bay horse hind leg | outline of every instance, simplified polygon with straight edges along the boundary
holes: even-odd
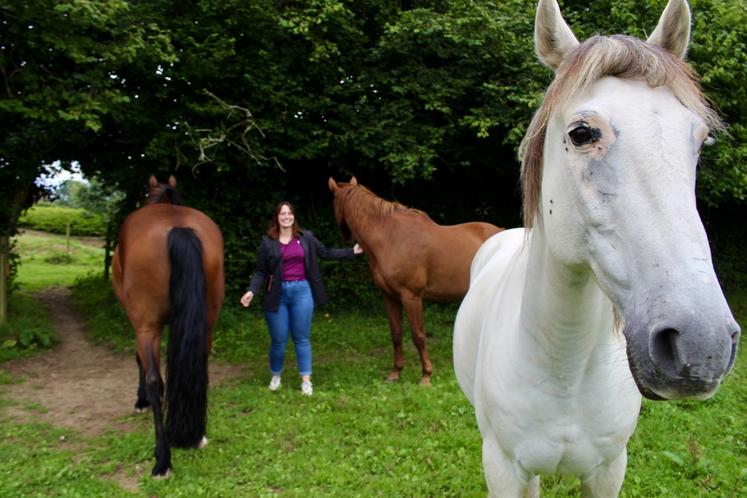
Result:
[[[424,321],[423,302],[421,297],[413,294],[402,295],[402,303],[408,318],[413,342],[419,352],[422,368],[422,377],[420,381],[421,385],[428,386],[431,384],[432,366],[427,348]]]
[[[393,350],[393,367],[386,379],[387,382],[395,382],[399,380],[401,372],[404,366],[403,342],[402,304],[396,299],[383,292],[382,293],[383,301],[390,327]]]
[[[139,355],[136,352],[136,360],[138,368],[138,382],[137,397],[135,405],[135,413],[145,413],[151,405],[147,394],[145,376],[145,369]]]
[[[164,426],[164,412],[163,408],[164,392],[164,383],[160,371],[159,337],[152,338],[146,334],[138,335],[138,354],[144,367],[145,389],[147,399],[153,412],[155,437],[156,441],[154,452],[156,463],[151,473],[154,478],[167,478],[171,469],[171,453]]]

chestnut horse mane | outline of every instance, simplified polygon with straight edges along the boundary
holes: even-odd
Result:
[[[397,212],[404,212],[416,213],[424,216],[430,220],[430,217],[423,211],[409,207],[395,201],[388,201],[379,197],[367,188],[359,184],[355,185],[347,184],[348,188],[344,188],[340,193],[346,221],[350,224],[356,225],[360,222],[372,217],[379,218],[386,218]]]
[[[714,131],[723,130],[724,125],[701,90],[695,73],[689,65],[674,55],[656,45],[626,35],[598,36],[590,38],[569,52],[565,60],[558,69],[554,80],[548,88],[541,106],[535,114],[520,145],[519,156],[522,163],[521,180],[523,199],[523,218],[525,227],[531,228],[540,214],[539,208],[544,142],[550,115],[601,78],[607,76],[644,81],[651,87],[667,86],[685,107],[702,119]]]

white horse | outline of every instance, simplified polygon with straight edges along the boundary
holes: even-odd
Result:
[[[685,0],[670,0],[647,42],[626,36],[595,36],[580,45],[562,17],[556,0],[540,0],[536,14],[535,41],[538,57],[557,73],[521,145],[525,229],[513,229],[493,236],[480,248],[472,264],[470,288],[459,310],[455,324],[454,361],[458,382],[475,409],[483,441],[483,465],[491,497],[539,496],[539,474],[579,475],[583,496],[617,496],[622,485],[627,461],[626,445],[635,428],[642,395],[652,399],[709,398],[733,365],[740,331],[730,311],[714,273],[707,239],[696,209],[694,186],[700,148],[710,129],[722,127],[715,113],[709,108],[689,67],[682,61],[690,36],[690,11]]]

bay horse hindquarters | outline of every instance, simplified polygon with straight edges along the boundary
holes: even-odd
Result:
[[[156,463],[151,474],[157,477],[166,477],[171,469],[170,447],[197,447],[205,444],[208,376],[207,359],[211,346],[211,331],[224,300],[223,242],[220,230],[210,218],[195,209],[167,203],[149,203],[128,216],[120,228],[119,241],[112,262],[112,276],[115,293],[126,312],[136,334],[137,360],[139,375],[136,410],[141,411],[148,407],[153,409],[156,443],[155,451]],[[160,342],[163,326],[168,323],[170,327],[167,368],[167,384],[165,388],[160,371]],[[163,187],[152,178],[149,201],[162,202]],[[173,191],[169,200],[176,199]]]
[[[353,176],[349,183],[338,183],[331,177],[327,183],[334,196],[334,208],[336,220],[345,238],[351,238],[360,244],[367,256],[372,279],[381,292],[390,327],[393,350],[393,367],[386,379],[397,381],[404,366],[403,339],[403,309],[408,320],[413,342],[418,350],[422,367],[421,385],[429,385],[432,372],[432,366],[427,348],[423,309],[423,301],[446,303],[460,301],[469,287],[469,269],[474,254],[484,241],[503,229],[489,223],[472,222],[455,225],[438,225],[424,212],[382,199],[363,186]]]
[[[454,363],[460,386],[473,404],[483,440],[483,466],[491,496],[512,497],[539,495],[539,474],[567,474],[580,476],[582,496],[617,496],[622,485],[627,461],[626,444],[635,430],[642,395],[654,400],[712,397],[734,363],[740,333],[713,270],[707,238],[696,209],[694,189],[700,147],[710,130],[722,126],[701,92],[691,69],[682,61],[689,39],[690,13],[685,0],[670,0],[647,42],[622,35],[592,37],[580,45],[562,17],[556,0],[539,0],[535,28],[535,45],[541,59],[557,73],[521,144],[524,229],[500,233],[481,248],[473,261],[471,287],[460,307],[455,324]],[[617,331],[615,315],[621,318],[623,328]]]

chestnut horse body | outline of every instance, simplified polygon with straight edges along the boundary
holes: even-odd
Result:
[[[171,467],[170,445],[181,447],[202,447],[206,442],[205,434],[208,384],[207,357],[211,348],[211,332],[224,298],[223,238],[219,228],[205,213],[174,203],[178,196],[172,176],[168,185],[161,185],[151,176],[149,202],[129,215],[121,226],[118,244],[112,260],[112,273],[114,290],[131,323],[136,335],[139,381],[136,410],[153,409],[156,438],[154,477],[167,477]],[[163,328],[167,322],[170,326],[167,368],[167,385],[165,390],[160,370],[160,340]]]
[[[338,183],[330,177],[328,186],[334,195],[334,208],[337,222],[346,237],[350,236],[361,245],[368,258],[370,271],[375,284],[381,291],[390,326],[394,353],[393,368],[388,377],[390,381],[398,380],[404,364],[402,340],[403,336],[402,309],[407,316],[414,344],[418,350],[422,365],[422,384],[429,384],[432,373],[432,367],[426,345],[423,311],[423,301],[446,303],[460,301],[469,287],[470,266],[475,253],[485,240],[502,229],[489,223],[475,222],[446,226],[436,224],[424,212],[382,199],[363,186],[353,177],[349,183]]]

